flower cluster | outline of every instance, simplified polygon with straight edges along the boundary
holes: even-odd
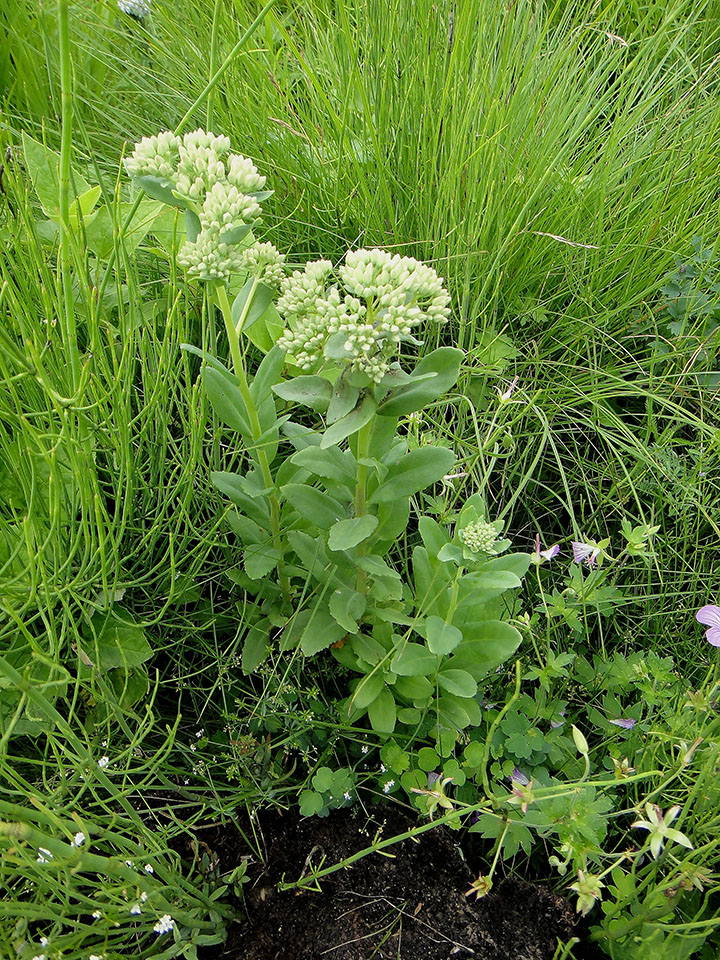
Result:
[[[168,131],[143,139],[137,144],[131,156],[124,161],[126,170],[131,177],[150,177],[160,181],[160,187],[169,189],[177,204],[195,215],[198,231],[196,236],[184,243],[178,255],[178,262],[193,276],[208,280],[227,280],[231,274],[244,269],[243,252],[238,245],[261,214],[260,200],[267,196],[263,191],[266,178],[259,173],[251,160],[239,154],[230,154],[230,139],[199,129],[180,137]]]
[[[284,264],[286,255],[280,253],[274,245],[266,242],[262,244],[258,242],[243,250],[241,259],[242,263],[242,269],[258,279],[272,286],[279,286],[285,278]]]
[[[482,520],[478,520],[469,524],[462,530],[458,534],[460,540],[474,553],[486,553],[491,554],[495,552],[495,547],[498,536],[497,528],[495,524],[488,523]]]
[[[450,299],[441,279],[433,269],[414,259],[373,249],[349,252],[337,273],[338,283],[330,282],[332,263],[322,260],[308,263],[303,271],[296,271],[283,281],[278,308],[288,325],[278,344],[291,353],[301,368],[309,371],[325,357],[343,361],[367,375],[375,382],[380,382],[389,369],[392,355],[402,341],[417,343],[411,331],[428,321],[443,322],[448,320]]]

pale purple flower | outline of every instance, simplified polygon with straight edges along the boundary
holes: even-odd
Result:
[[[523,786],[529,785],[529,778],[516,766],[515,766],[509,778],[513,783],[518,783]]]
[[[619,727],[630,730],[633,729],[637,722],[634,718],[617,718],[619,719],[609,720],[610,723]]]
[[[594,566],[601,552],[601,548],[596,545],[582,542],[572,541],[571,544],[574,561],[579,564],[584,561],[590,566]]]
[[[700,623],[709,627],[705,635],[708,642],[715,647],[720,647],[720,606],[710,604],[702,607],[696,614],[696,620]]]
[[[531,554],[531,562],[538,565],[546,561],[550,561],[560,553],[560,549],[559,544],[555,544],[545,550],[541,550],[540,533],[536,533],[535,550],[533,554]]]
[[[519,381],[519,377],[516,376],[510,383],[507,389],[503,392],[498,391],[500,402],[507,402],[510,398],[516,386]]]

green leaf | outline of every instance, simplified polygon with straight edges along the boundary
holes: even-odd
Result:
[[[309,446],[293,455],[292,462],[308,470],[317,476],[347,485],[354,486],[355,478],[355,460],[350,451],[342,451],[336,447],[330,447],[324,450],[319,447]]]
[[[309,817],[315,815],[319,815],[325,806],[325,802],[322,795],[312,790],[305,789],[301,792],[299,800],[299,806],[300,812],[303,817]]]
[[[339,551],[352,549],[372,535],[378,525],[377,517],[370,515],[366,515],[361,517],[338,521],[330,529],[329,534],[328,545],[331,550]]]
[[[438,553],[449,541],[449,537],[447,533],[436,521],[429,517],[424,516],[419,518],[418,523],[418,530],[422,539],[427,552],[430,557],[437,557]]]
[[[59,171],[60,155],[23,132],[22,136],[23,150],[26,168],[29,174],[41,205],[46,215],[55,222],[60,223],[59,199],[60,195],[59,180]],[[90,184],[73,169],[71,169],[70,187],[74,197],[85,194],[90,188]]]
[[[322,377],[316,376],[300,376],[287,381],[273,385],[272,389],[278,396],[287,401],[301,404],[321,413],[328,409],[332,392],[332,386],[329,381]]]
[[[123,226],[133,206],[131,202],[121,203],[118,208],[105,206],[101,206],[91,223],[86,224],[86,236],[87,244],[100,260],[107,260],[113,251],[116,239],[128,255],[132,254],[145,237],[152,227],[154,222],[165,208],[159,201],[144,198],[140,203],[133,219],[125,232],[120,236],[120,227]]]
[[[254,402],[259,406],[272,395],[272,388],[276,384],[281,371],[284,365],[284,353],[279,347],[275,346],[264,357],[259,366],[250,389]]]
[[[477,683],[470,674],[466,671],[458,669],[449,668],[440,670],[437,678],[440,686],[449,693],[466,698],[474,697],[477,692]]]
[[[429,676],[435,673],[437,666],[437,658],[423,645],[412,643],[406,643],[398,652],[392,660],[391,668],[393,672],[401,676]]]
[[[277,566],[280,559],[280,551],[269,544],[258,543],[247,546],[243,555],[244,570],[253,581],[261,579]]]
[[[214,367],[205,367],[203,374],[203,380],[206,392],[214,410],[218,417],[225,425],[238,432],[245,438],[252,437],[247,411],[237,383],[232,375],[223,373]]]
[[[95,613],[90,621],[90,627],[84,631],[85,640],[84,649],[95,667],[104,672],[117,667],[132,668],[146,662],[152,655],[152,650],[146,638],[144,629],[137,624],[130,613],[113,604],[109,611]]]
[[[310,522],[324,531],[329,529],[342,517],[345,512],[344,506],[324,492],[308,485],[291,483],[282,487],[281,492],[283,496],[300,515],[303,519]]]
[[[455,650],[448,667],[464,670],[471,674],[477,681],[491,673],[513,655],[520,645],[523,636],[513,627],[501,621],[485,621],[473,624],[471,629],[466,629],[463,641]]]
[[[228,524],[243,545],[263,543],[267,540],[267,532],[260,526],[256,522],[234,510],[230,510],[226,517]]]
[[[427,618],[425,625],[426,638],[429,650],[436,655],[446,655],[450,653],[459,645],[463,638],[462,632],[436,615]]]
[[[310,616],[300,639],[300,646],[304,656],[311,656],[338,641],[348,632],[337,623],[327,607],[323,602],[319,602],[314,609],[310,612]]]
[[[330,612],[339,625],[350,634],[355,634],[358,630],[358,621],[365,611],[367,600],[366,595],[344,587],[336,590],[331,594],[329,601],[329,608]]]
[[[149,175],[141,175],[133,178],[134,183],[141,189],[151,198],[168,205],[182,209],[186,208],[186,201],[174,195],[173,191],[175,186],[173,182],[166,178]]]
[[[246,333],[247,338],[264,353],[268,353],[277,342],[284,329],[284,323],[274,304],[270,304],[262,315]]]
[[[349,711],[356,711],[360,712],[366,709],[386,687],[382,672],[378,670],[361,679],[358,683],[349,701],[348,705]]]
[[[426,746],[421,748],[418,752],[417,756],[417,760],[420,770],[427,772],[436,771],[441,764],[441,759],[434,749]]]
[[[442,447],[425,446],[406,454],[401,460],[390,467],[384,481],[370,497],[369,502],[386,502],[410,496],[436,482],[449,472],[455,461],[454,452]]]
[[[411,375],[409,383],[394,390],[388,399],[379,405],[378,412],[381,416],[397,417],[422,409],[430,402],[445,395],[450,388],[456,383],[463,354],[461,350],[451,347],[440,347],[426,356],[419,362]],[[429,373],[436,373],[434,377],[425,379]],[[419,382],[415,382],[420,377],[424,378]]]
[[[243,323],[242,331],[245,331],[260,319],[274,298],[275,292],[273,288],[250,277],[235,298],[232,305],[232,315],[233,323],[237,327],[241,316],[246,307],[250,295],[253,290],[253,296]]]
[[[327,422],[331,424],[344,417],[350,413],[356,406],[359,396],[359,389],[348,384],[344,376],[341,375],[336,381],[333,388],[330,403],[327,409]]]
[[[268,654],[268,646],[269,632],[271,625],[267,617],[250,627],[244,641],[242,655],[242,669],[244,674],[248,675],[252,673],[264,662]]]
[[[312,537],[301,531],[288,531],[288,538],[289,543],[307,572],[323,583],[336,582],[334,567],[330,566],[330,560],[324,544],[320,538]]]
[[[355,433],[370,422],[376,410],[377,404],[372,394],[366,394],[358,406],[347,415],[336,422],[325,431],[320,444],[323,449],[338,443]]]
[[[396,694],[413,701],[429,700],[432,696],[434,692],[434,688],[431,682],[424,676],[398,676],[393,688]]]
[[[471,724],[471,718],[466,709],[466,703],[455,699],[452,695],[440,697],[437,701],[437,711],[440,723],[444,726],[456,730],[461,730]]]
[[[391,734],[394,730],[396,722],[396,707],[395,700],[391,691],[385,686],[373,701],[368,708],[368,716],[372,727],[377,733]]]
[[[260,497],[250,484],[247,477],[236,473],[220,471],[213,471],[210,476],[211,481],[216,488],[233,502],[242,512],[246,514],[266,530],[270,528],[270,516],[264,497]]]
[[[68,215],[69,225],[74,229],[78,229],[81,223],[85,226],[87,223],[91,222],[92,212],[101,193],[101,186],[96,186],[90,188],[73,200],[69,207]]]

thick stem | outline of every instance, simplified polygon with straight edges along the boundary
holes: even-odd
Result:
[[[240,347],[239,333],[255,292],[256,284],[251,290],[237,328],[232,320],[232,310],[224,283],[216,287],[218,302],[221,308],[238,385],[249,419],[252,439],[258,465],[265,485],[271,491],[268,495],[270,510],[271,530],[273,545],[280,555],[278,566],[280,586],[285,599],[289,599],[290,591],[289,579],[283,572],[284,566],[283,547],[280,529],[280,506],[279,499],[274,489],[274,481],[267,456],[259,444],[262,431],[258,411],[249,387]]]
[[[373,419],[358,431],[355,503],[355,517],[361,517],[365,514],[366,506],[368,465],[360,461],[366,461],[369,455],[370,438],[372,429]],[[365,593],[367,589],[367,576],[365,571],[359,568],[356,572],[356,588],[358,592]],[[358,545],[358,554],[363,555],[366,544],[363,542]]]

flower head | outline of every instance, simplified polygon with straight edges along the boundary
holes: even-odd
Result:
[[[130,914],[136,916],[141,915],[142,911],[141,907],[139,903],[135,903],[130,909]]]
[[[38,849],[38,855],[35,861],[43,865],[53,859],[53,855],[51,851],[46,848],[40,847]]]
[[[371,380],[379,383],[389,370],[392,356],[401,342],[418,343],[411,331],[430,321],[443,322],[449,317],[449,296],[436,272],[417,260],[377,249],[349,251],[343,265],[338,269],[336,283],[329,281],[333,265],[323,260],[307,263],[303,271],[296,271],[282,283],[278,309],[286,320],[287,328],[278,342],[279,346],[291,353],[301,368],[310,370],[324,358],[336,360],[368,375]]]
[[[593,567],[596,563],[598,558],[603,551],[597,544],[572,541],[571,545],[573,553],[573,558],[576,563],[581,563],[585,561],[587,565]]]
[[[496,547],[499,531],[496,523],[489,523],[483,520],[477,520],[464,527],[458,534],[459,538],[472,553],[484,553],[492,555],[496,552]]]
[[[154,176],[166,179],[172,179],[175,173],[181,139],[169,131],[164,131],[159,134],[143,138],[136,144],[132,155],[124,160],[125,169],[129,176],[134,177],[144,175]]]
[[[534,554],[531,554],[531,562],[536,565],[539,565],[546,561],[550,561],[560,553],[560,548],[558,544],[555,544],[545,550],[541,550],[540,534],[536,533],[536,542]]]
[[[720,647],[720,607],[716,605],[704,605],[696,614],[696,620],[700,623],[709,627],[705,635],[708,642],[715,647]]]
[[[86,839],[85,835],[81,830],[74,835],[71,845],[75,847],[79,847],[83,845]]]
[[[396,780],[392,779],[388,781],[383,785],[383,790],[385,794],[389,793],[392,788],[395,784],[395,781]]]
[[[578,895],[577,905],[576,909],[584,916],[591,910],[596,901],[600,899],[602,895],[601,891],[604,885],[599,877],[588,874],[581,870],[578,870],[578,881],[570,885],[570,889],[574,890]]]
[[[658,858],[666,839],[692,849],[692,843],[685,835],[678,830],[668,826],[679,814],[681,809],[680,805],[672,806],[664,816],[660,807],[649,802],[644,805],[648,820],[639,820],[633,823],[632,827],[648,830],[649,834],[651,852],[654,858]]]
[[[498,388],[498,393],[499,399],[501,403],[505,403],[509,401],[519,381],[519,377],[516,376],[510,383],[504,392],[501,392]]]
[[[152,865],[148,863],[144,865],[144,871],[149,874],[153,874],[154,873],[154,869]]]
[[[169,914],[165,914],[155,923],[153,930],[158,934],[163,934],[171,932],[175,925],[175,921]]]
[[[619,718],[608,721],[612,724],[625,729],[632,730],[637,722],[634,718]]]
[[[269,285],[280,285],[286,276],[284,267],[285,255],[280,253],[272,243],[256,243],[242,251],[242,267],[251,275]]]
[[[102,769],[106,769],[110,762],[110,758],[107,756],[102,756],[98,761],[98,767]]]

